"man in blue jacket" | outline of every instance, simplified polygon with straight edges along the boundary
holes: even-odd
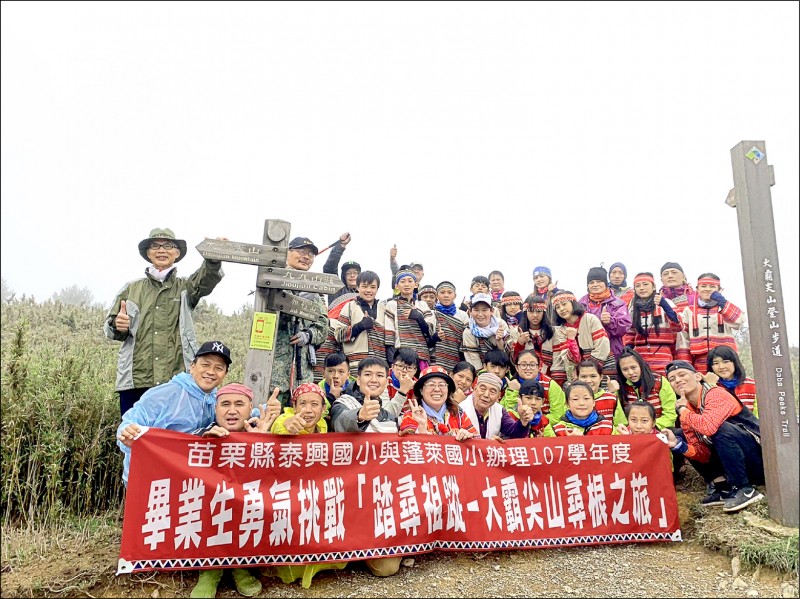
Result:
[[[190,365],[189,372],[183,372],[176,375],[168,382],[150,389],[124,414],[123,419],[117,430],[118,445],[124,454],[123,481],[127,488],[132,443],[148,427],[153,427],[188,433],[211,424],[215,419],[216,388],[220,385],[227,374],[231,363],[230,350],[222,341],[208,341],[200,347]]]

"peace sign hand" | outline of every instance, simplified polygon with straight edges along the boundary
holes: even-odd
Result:
[[[414,397],[408,399],[408,402],[411,408],[411,414],[418,425],[418,434],[427,434],[427,427],[428,421],[427,416],[423,408]]]

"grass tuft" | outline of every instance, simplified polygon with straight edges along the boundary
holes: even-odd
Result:
[[[785,539],[775,539],[771,542],[756,544],[747,541],[742,544],[739,551],[739,555],[742,562],[751,566],[764,565],[780,572],[790,573],[797,577],[798,573],[798,561],[800,557],[798,553],[798,537],[790,537]]]

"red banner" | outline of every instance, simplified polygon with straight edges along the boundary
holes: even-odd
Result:
[[[211,439],[151,428],[133,444],[118,572],[334,562],[445,550],[482,551],[636,542],[681,540],[668,448],[655,435],[640,435],[497,441],[473,440],[461,443],[447,436],[405,436],[373,433],[284,436],[234,433],[223,439]]]

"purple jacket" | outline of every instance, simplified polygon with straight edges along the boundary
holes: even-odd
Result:
[[[601,316],[603,306],[611,317],[611,321],[604,327],[609,337],[611,350],[616,360],[624,349],[623,337],[629,331],[632,324],[631,316],[627,306],[618,298],[612,294],[610,297],[598,304],[590,302],[588,293],[580,299],[579,303],[585,307],[586,311],[594,315],[602,321]]]

